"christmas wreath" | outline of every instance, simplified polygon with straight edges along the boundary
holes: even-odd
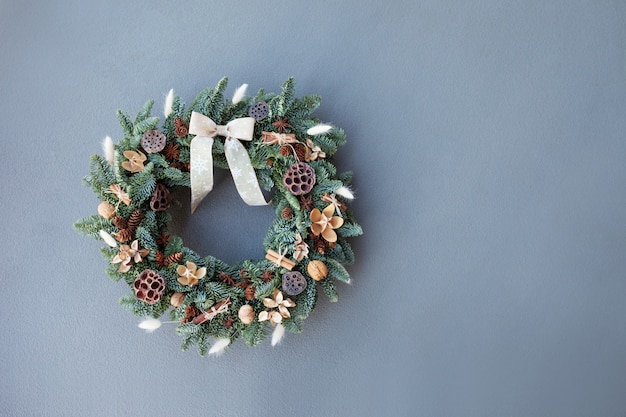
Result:
[[[352,173],[337,174],[331,157],[346,140],[342,129],[322,123],[310,114],[322,103],[319,95],[294,96],[294,79],[284,82],[281,94],[268,93],[261,89],[255,97],[245,97],[245,84],[236,90],[231,101],[223,99],[228,80],[224,77],[215,88],[203,89],[189,107],[170,91],[165,102],[165,119],[159,128],[159,118],[150,116],[154,101],[148,101],[133,120],[123,111],[116,112],[124,135],[116,144],[108,137],[103,141],[104,155],[91,156],[89,175],[83,179],[101,201],[95,214],[74,223],[76,230],[108,244],[100,250],[109,263],[106,273],[115,281],[125,280],[132,292],[120,299],[120,304],[143,319],[139,326],[151,331],[161,326],[160,316],[168,311],[182,342],[182,350],[197,344],[200,355],[221,352],[239,336],[250,346],[260,343],[272,327],[272,345],[280,341],[285,331],[296,333],[302,330],[304,321],[314,308],[320,288],[332,302],[337,300],[335,281],[350,282],[344,265],[354,263],[354,254],[346,238],[363,233],[347,204],[354,197],[348,186]],[[263,242],[265,257],[259,260],[246,260],[230,265],[210,255],[203,257],[184,245],[182,238],[167,231],[172,216],[167,210],[176,203],[170,191],[175,187],[190,187],[192,213],[212,188],[214,167],[230,170],[240,197],[249,205],[273,204],[277,214]],[[267,203],[261,189],[273,190],[271,203]]]

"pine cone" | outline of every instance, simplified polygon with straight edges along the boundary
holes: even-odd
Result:
[[[305,161],[307,152],[307,146],[301,143],[298,143],[293,145],[297,159],[300,161]]]
[[[271,281],[272,280],[273,280],[275,275],[273,271],[268,270],[264,270],[263,274],[261,276],[261,280],[266,283]]]
[[[124,217],[118,216],[116,215],[113,219],[112,221],[115,226],[119,229],[124,229],[128,227],[128,225],[127,221]]]
[[[182,252],[179,252],[168,255],[164,260],[164,266],[167,266],[173,263],[180,263],[183,255]]]
[[[126,228],[121,230],[115,234],[115,238],[120,242],[127,242],[133,239],[134,235],[134,231],[128,228]]]
[[[293,209],[289,206],[284,207],[281,212],[281,217],[286,220],[288,220],[292,218],[294,214]]]
[[[286,157],[290,156],[293,152],[291,146],[289,145],[282,145],[279,149],[280,154]]]
[[[128,228],[135,231],[140,224],[143,219],[144,215],[141,209],[135,209],[130,215],[128,219]]]
[[[158,266],[163,267],[165,266],[164,260],[164,256],[162,252],[160,251],[156,251],[155,254],[155,262],[156,262]]]
[[[194,304],[191,304],[185,308],[185,318],[182,319],[182,323],[185,323],[190,322],[196,317],[202,313],[196,308]]]
[[[250,285],[248,285],[245,289],[245,298],[250,301],[253,300],[254,301],[256,288],[254,286]]]

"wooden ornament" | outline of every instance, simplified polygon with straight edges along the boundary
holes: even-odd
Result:
[[[320,281],[325,278],[328,274],[328,270],[326,265],[322,261],[318,260],[313,260],[308,263],[307,267],[307,271],[310,277],[316,281]]]
[[[238,315],[239,318],[243,324],[249,324],[253,322],[255,317],[255,313],[253,307],[248,304],[243,304],[239,310]]]

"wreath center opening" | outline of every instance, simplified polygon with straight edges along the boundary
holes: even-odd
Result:
[[[246,205],[240,197],[228,171],[215,169],[215,186],[210,195],[202,201],[195,213],[191,214],[189,198],[189,189],[185,187],[177,187],[172,191],[175,199],[181,202],[180,207],[171,207],[172,219],[169,230],[174,234],[182,237],[185,245],[203,256],[211,255],[229,264],[233,264],[245,259],[259,260],[264,257],[263,241],[271,224],[275,217],[275,208],[271,205],[254,207]]]

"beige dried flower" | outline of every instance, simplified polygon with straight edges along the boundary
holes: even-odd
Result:
[[[121,163],[121,166],[128,171],[134,173],[141,172],[144,168],[144,163],[147,159],[146,155],[140,151],[136,151],[138,152],[127,150],[123,154],[128,160]]]
[[[181,265],[177,266],[177,272],[179,276],[178,282],[183,285],[193,286],[197,284],[199,280],[203,278],[206,274],[207,270],[205,267],[197,268],[196,264],[192,262],[188,261],[185,266]]]
[[[296,239],[294,243],[294,247],[293,258],[298,261],[300,261],[306,257],[308,257],[309,250],[309,246],[302,238],[301,233],[296,233]]]
[[[123,273],[129,271],[131,266],[132,262],[137,263],[141,262],[143,258],[147,256],[151,252],[147,249],[141,248],[139,246],[138,240],[134,240],[130,245],[120,245],[120,250],[118,254],[113,258],[111,262],[115,264],[120,262],[119,272]]]
[[[275,289],[272,298],[263,298],[263,304],[270,309],[278,308],[278,311],[275,310],[263,311],[259,314],[258,319],[259,322],[270,320],[270,324],[273,326],[282,322],[282,319],[290,317],[290,313],[288,309],[296,305],[290,298],[284,299],[281,290]]]
[[[321,235],[327,241],[332,243],[337,241],[337,233],[332,229],[336,229],[342,226],[344,222],[343,218],[334,215],[336,209],[334,204],[330,204],[322,211],[316,208],[313,209],[310,215],[310,218],[312,222],[311,229],[314,235],[317,236]]]
[[[326,157],[326,155],[321,149],[318,145],[314,144],[312,140],[307,138],[306,140],[307,148],[307,152],[305,160],[308,162],[318,159],[322,159]]]

